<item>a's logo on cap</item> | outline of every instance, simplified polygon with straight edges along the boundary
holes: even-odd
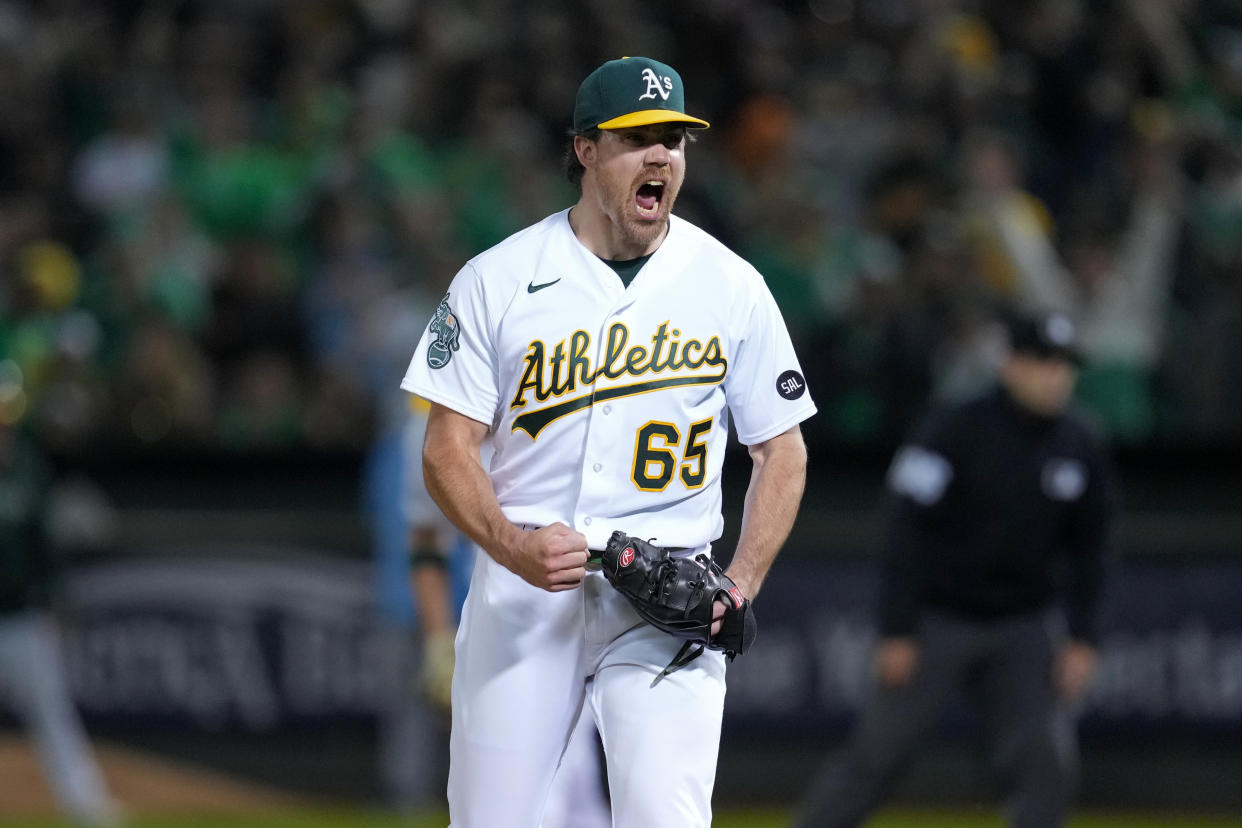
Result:
[[[635,554],[634,550],[632,546],[627,546],[620,555],[618,561],[620,567],[625,567],[629,565],[633,562]]]
[[[649,99],[655,99],[658,95],[661,100],[667,101],[673,85],[671,78],[667,76],[660,78],[651,67],[643,68],[642,77],[647,85],[645,93],[639,96],[638,100]]]

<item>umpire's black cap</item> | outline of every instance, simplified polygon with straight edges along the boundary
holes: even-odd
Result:
[[[1008,318],[1009,345],[1012,353],[1029,355],[1041,359],[1063,359],[1079,366],[1084,362],[1078,346],[1077,327],[1068,315],[1059,311],[1038,313],[1013,313]]]

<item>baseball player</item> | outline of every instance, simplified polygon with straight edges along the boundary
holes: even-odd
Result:
[[[52,608],[58,578],[44,523],[51,485],[51,472],[36,443],[17,427],[0,420],[0,551],[0,708],[9,706],[27,728],[60,809],[76,823],[89,826],[117,826],[123,823],[122,810],[110,793],[74,703],[65,669],[58,628]]]
[[[709,826],[725,687],[725,657],[719,649],[700,649],[697,659],[677,659],[684,642],[641,620],[633,605],[588,563],[617,530],[654,541],[682,556],[709,555],[722,530],[721,475],[730,425],[754,461],[738,541],[727,571],[738,589],[736,608],[716,601],[717,624],[757,593],[795,518],[805,479],[806,452],[798,425],[815,411],[783,320],[760,274],[703,231],[671,214],[686,170],[687,131],[709,125],[685,112],[683,81],[671,67],[646,57],[608,60],[587,76],[578,89],[565,172],[580,189],[579,201],[471,259],[456,276],[415,352],[402,387],[432,401],[423,453],[427,487],[448,517],[480,547],[456,639],[448,795],[451,823],[458,828],[538,827],[553,777],[579,713],[592,716],[602,738],[615,827]],[[494,451],[486,468],[479,460],[483,443]]]

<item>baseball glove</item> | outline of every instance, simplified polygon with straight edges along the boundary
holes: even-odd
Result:
[[[616,530],[611,536],[602,554],[601,567],[606,579],[628,599],[642,618],[656,627],[689,643],[725,652],[730,659],[746,652],[754,640],[757,628],[751,605],[735,584],[713,560],[702,554],[692,557],[675,557],[666,549]],[[720,632],[712,638],[713,603],[721,597],[727,606]]]

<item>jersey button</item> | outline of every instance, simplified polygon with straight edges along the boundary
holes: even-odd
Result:
[[[583,519],[583,523],[586,525],[591,525],[592,521],[591,517],[588,516]]]
[[[605,415],[606,415],[610,414],[612,409],[610,405],[604,405],[602,410]]]
[[[593,466],[593,471],[597,472],[597,473],[601,471],[602,467],[602,464],[596,462]]]

